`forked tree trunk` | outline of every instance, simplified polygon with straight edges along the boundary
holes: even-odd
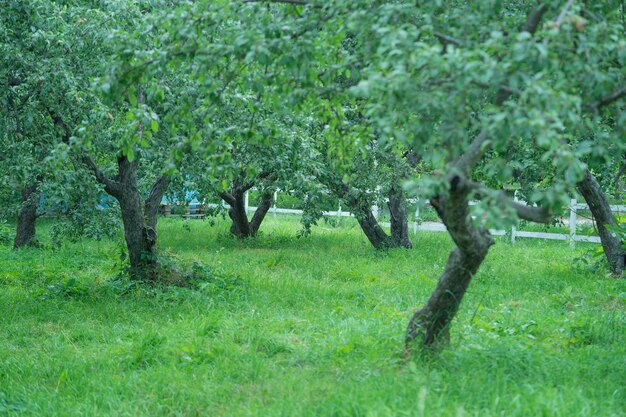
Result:
[[[608,229],[607,226],[615,226],[616,223],[607,198],[600,185],[589,170],[586,170],[583,180],[578,183],[577,187],[584,198],[596,222],[596,225],[603,249],[611,270],[614,275],[620,276],[624,273],[626,262],[626,252],[623,246],[623,242]]]
[[[245,191],[235,189],[232,193],[233,200],[230,201],[230,207],[228,213],[232,221],[230,232],[238,238],[241,239],[246,238],[251,236],[250,224],[249,223],[246,211],[245,202]]]
[[[414,314],[408,325],[405,341],[405,353],[409,355],[412,344],[420,340],[423,347],[432,347],[438,343],[449,339],[449,326],[458,310],[469,284],[485,258],[494,241],[488,229],[474,226],[470,215],[469,198],[472,194],[491,193],[496,191],[486,189],[480,184],[471,182],[471,172],[483,154],[489,135],[484,127],[455,162],[449,174],[450,184],[449,193],[445,196],[430,200],[446,227],[456,246],[451,253],[437,286],[425,306]],[[500,202],[510,206],[516,211],[519,218],[536,222],[547,223],[551,218],[549,210],[539,207],[532,207],[520,204],[509,199],[504,192],[500,192]],[[539,3],[531,10],[523,29],[532,35],[539,26],[542,17],[548,8],[545,4]],[[501,105],[511,96],[510,92],[500,89],[495,100],[496,105]]]
[[[17,220],[16,235],[14,241],[14,248],[28,247],[37,245],[36,234],[36,230],[37,208],[41,194],[39,190],[40,178],[31,184],[22,189],[20,203]]]
[[[244,185],[236,181],[230,193],[224,192],[219,193],[221,198],[230,205],[228,213],[232,221],[230,232],[238,238],[243,239],[250,237],[256,237],[259,229],[264,219],[272,204],[273,194],[268,192],[264,192],[261,198],[261,202],[257,208],[251,220],[248,220],[248,216],[246,212],[245,201],[245,194],[252,186],[252,184]]]
[[[99,168],[94,160],[87,154],[79,158],[84,165],[92,171],[98,182],[102,184],[106,192],[119,201],[124,228],[125,240],[129,256],[131,278],[152,280],[156,278],[155,271],[157,264],[155,249],[157,240],[156,227],[159,204],[170,182],[169,176],[163,175],[158,178],[144,202],[139,191],[137,175],[138,159],[131,161],[125,156],[117,156],[118,174],[114,179],[107,177]],[[65,131],[63,141],[70,144],[71,130],[60,115],[51,109],[47,109],[55,124]]]
[[[120,205],[121,213],[124,229],[124,234],[130,262],[130,276],[134,279],[154,280],[157,265],[156,248],[157,236],[156,229],[159,204],[169,184],[169,177],[165,175],[161,176],[154,184],[144,203],[138,187],[137,172],[137,159],[130,161],[124,156],[118,158],[118,174],[115,181],[105,177],[90,158],[86,157],[83,160],[86,165],[91,168],[99,182],[105,186],[105,191],[117,199]]]
[[[390,221],[391,225],[391,245],[394,247],[412,248],[412,243],[409,234],[408,218],[405,198],[404,193],[400,185],[395,181],[393,181],[390,188],[388,198],[388,206],[391,217]]]
[[[475,227],[472,223],[468,201],[468,189],[460,186],[450,191],[449,196],[430,201],[446,226],[456,246],[451,253],[436,288],[425,305],[413,315],[408,325],[405,342],[405,349],[408,354],[413,343],[418,343],[426,347],[436,346],[440,342],[446,342],[449,338],[449,325],[457,312],[468,287],[473,277],[479,268],[494,241],[487,229]]]
[[[406,215],[406,208],[401,200],[394,199],[393,204],[391,201],[392,198],[390,194],[390,200],[389,207],[392,212],[391,227],[392,236],[388,235],[381,226],[371,210],[371,205],[367,198],[360,193],[356,193],[344,185],[341,193],[337,193],[338,196],[344,198],[346,204],[350,209],[370,243],[377,249],[384,249],[400,247],[411,248],[412,245],[408,236],[408,223]],[[403,234],[403,226],[406,232],[406,240]],[[402,209],[404,213],[404,219],[402,216]]]

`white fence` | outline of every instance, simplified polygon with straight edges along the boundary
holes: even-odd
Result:
[[[515,243],[517,238],[533,238],[568,241],[570,242],[570,246],[574,246],[575,242],[581,242],[600,243],[600,238],[597,236],[577,235],[578,210],[588,210],[589,208],[587,204],[578,203],[576,199],[571,199],[570,203],[569,230],[569,234],[540,232],[520,231],[513,227],[509,230],[502,230],[490,229],[491,235],[502,236],[510,234],[511,243]],[[443,232],[447,231],[446,227],[442,223],[434,222],[427,222],[413,221],[410,225],[414,234],[419,230]],[[277,206],[277,199],[278,193],[274,192],[273,206],[269,210],[270,213],[291,214],[302,214],[304,210],[279,208]],[[340,203],[336,211],[324,211],[323,215],[329,217],[354,217],[352,213],[342,210]],[[622,205],[612,205],[610,209],[614,212],[626,212],[626,206]],[[245,205],[246,211],[254,211],[258,208],[249,206],[248,192],[245,195]],[[371,210],[377,219],[379,216],[379,209],[375,205]],[[228,205],[222,204],[209,204],[210,207],[220,207],[228,208]],[[390,227],[390,223],[386,222],[380,222],[384,227]],[[419,206],[415,214],[415,219],[419,219]],[[473,201],[469,204],[475,204]]]

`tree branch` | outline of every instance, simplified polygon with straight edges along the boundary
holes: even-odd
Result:
[[[145,202],[145,209],[147,212],[149,208],[158,207],[167,188],[169,186],[170,180],[169,176],[165,175],[160,176],[156,181],[151,189],[149,194]]]
[[[547,6],[541,3],[535,6],[528,16],[525,24],[522,30],[531,34],[531,35],[535,33],[539,25],[544,14],[547,10]],[[516,92],[503,85],[500,85],[495,101],[498,106],[502,105],[505,102]]]
[[[488,141],[487,129],[484,127],[462,156],[458,158],[454,165],[456,168],[467,175],[482,156],[484,152],[483,145]],[[524,26],[524,31],[534,34],[547,8],[546,4],[538,4],[530,13]],[[501,105],[516,92],[503,84],[499,88],[495,101],[497,105]]]
[[[555,22],[558,28],[559,25],[560,26],[572,5],[574,4],[575,0],[568,0],[568,1],[564,6],[560,13]]]
[[[221,191],[217,193],[220,197],[221,198],[231,206],[234,206],[236,203],[235,197],[231,194],[223,191]]]
[[[262,196],[261,202],[257,208],[250,222],[251,235],[256,235],[259,228],[272,203],[273,199],[273,193],[265,192]]]
[[[144,204],[144,215],[152,232],[156,233],[156,220],[159,206],[164,194],[168,187],[170,182],[170,177],[164,174],[157,179],[150,191],[149,195]]]
[[[516,211],[518,218],[537,223],[542,223],[546,224],[550,222],[552,218],[549,208],[531,206],[520,203],[512,199],[503,191],[495,190],[487,187],[479,183],[471,182],[468,185],[475,191],[475,195],[477,198],[481,198],[486,195],[495,195],[499,203],[503,205],[507,205]]]
[[[533,9],[528,16],[525,24],[522,30],[532,34],[534,34],[539,26],[543,16],[548,8],[546,4],[537,4]]]
[[[83,155],[80,159],[84,165],[92,171],[98,182],[104,185],[106,192],[111,195],[117,198],[121,195],[121,187],[119,183],[108,178],[99,168],[93,159],[88,155]]]
[[[108,178],[98,167],[94,160],[88,155],[84,155],[79,158],[82,163],[93,172],[98,182],[104,186],[107,193],[117,198],[121,192],[121,187],[118,183]],[[47,106],[44,106],[52,119],[54,124],[62,129],[64,133],[62,140],[65,144],[70,145],[71,131],[69,127],[58,113]]]
[[[454,167],[463,173],[468,175],[471,170],[482,156],[484,152],[483,145],[488,141],[487,128],[483,128],[479,134],[475,138],[464,153],[460,156],[454,164]]]
[[[433,34],[440,42],[444,47],[448,44],[452,44],[456,46],[460,46],[462,45],[461,41],[457,39],[439,32],[434,31]]]
[[[614,102],[626,97],[626,86],[621,86],[621,87],[609,94],[603,97],[599,100],[591,105],[587,106],[588,110],[592,112],[595,112],[604,107],[613,103]]]

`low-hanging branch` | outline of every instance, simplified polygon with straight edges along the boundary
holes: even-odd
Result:
[[[500,204],[509,206],[514,209],[519,219],[521,219],[537,223],[547,224],[553,219],[550,210],[545,207],[530,206],[516,201],[510,198],[504,191],[492,189],[476,182],[468,182],[468,186],[474,191],[474,197],[480,199],[487,195],[495,196]]]
[[[104,186],[106,192],[112,195],[119,195],[121,188],[119,183],[107,177],[99,168],[91,156],[87,155],[83,155],[78,158],[82,164],[92,171],[97,180]],[[62,142],[69,146],[72,132],[71,130],[62,117],[56,111],[45,105],[46,110],[50,116],[55,126],[61,129],[63,133]]]
[[[105,191],[109,194],[114,196],[118,196],[121,192],[121,185],[116,181],[112,180],[105,175],[99,168],[93,159],[88,155],[83,155],[80,159],[83,164],[92,171],[98,182],[105,186]]]
[[[626,86],[620,86],[620,87],[600,99],[591,105],[587,106],[588,110],[594,112],[599,110],[604,107],[609,105],[625,97],[626,97]]]

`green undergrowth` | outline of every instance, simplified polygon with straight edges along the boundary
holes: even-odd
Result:
[[[626,416],[626,281],[609,277],[604,270],[591,271],[573,262],[593,245],[578,244],[574,250],[565,242],[520,239],[514,246],[500,238],[471,285],[452,330],[452,344],[437,354],[402,359],[403,334],[411,313],[430,296],[452,245],[446,234],[420,232],[413,236],[414,250],[373,251],[354,222],[344,221],[342,227],[321,223],[307,238],[297,238],[298,222],[269,216],[258,239],[241,241],[229,237],[227,223],[162,219],[159,225],[160,251],[179,264],[195,268],[203,279],[191,288],[137,286],[119,277],[119,242],[86,240],[56,248],[45,243],[49,223],[40,228],[42,248],[13,251],[6,245],[0,247],[0,416],[560,416]]]

